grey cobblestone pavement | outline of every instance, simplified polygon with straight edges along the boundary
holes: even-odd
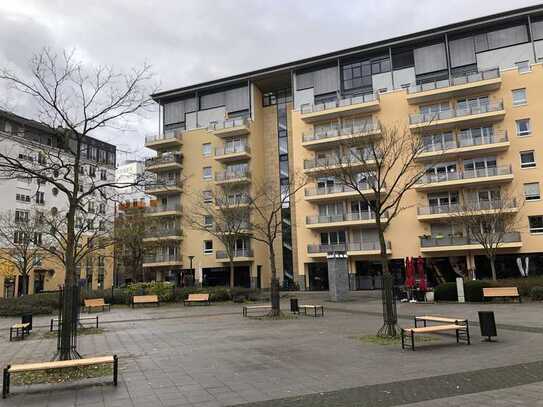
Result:
[[[540,304],[492,304],[478,305],[462,304],[401,304],[398,309],[401,315],[432,313],[467,317],[475,321],[477,309],[495,309],[498,322],[512,328],[499,330],[499,343],[482,343],[475,327],[472,346],[457,345],[453,337],[444,335],[438,341],[423,345],[415,352],[403,351],[397,346],[381,346],[361,342],[356,337],[375,333],[380,324],[380,302],[369,293],[357,293],[351,302],[340,304],[324,303],[330,310],[324,318],[302,317],[292,320],[269,321],[241,318],[241,305],[231,304],[196,307],[169,306],[137,309],[117,308],[100,315],[105,334],[82,336],[78,339],[82,355],[118,354],[120,358],[120,382],[117,388],[111,385],[109,377],[68,384],[13,387],[13,394],[0,406],[153,406],[221,406],[272,401],[265,405],[280,405],[293,397],[306,396],[309,401],[337,395],[339,404],[319,404],[335,406],[378,406],[425,402],[434,405],[462,405],[457,398],[468,403],[489,403],[496,391],[512,395],[510,406],[520,399],[530,406],[535,391],[543,380],[543,337],[539,330],[529,331],[521,327],[543,328]],[[0,364],[49,360],[54,354],[56,341],[40,336],[47,328],[39,329],[23,342],[7,342],[6,328],[15,319],[0,319]],[[380,401],[380,389],[391,388],[390,382],[403,391]],[[323,302],[323,295],[297,294],[305,304]],[[458,389],[449,384],[466,377],[472,378]],[[49,317],[38,317],[35,324],[46,327]],[[531,385],[524,399],[519,389]],[[368,404],[372,402],[390,403],[389,398],[397,404]],[[401,320],[401,326],[411,325],[411,321]],[[312,405],[299,400],[298,405]],[[505,400],[501,394],[496,400]]]

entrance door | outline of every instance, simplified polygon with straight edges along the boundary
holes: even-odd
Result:
[[[314,291],[325,291],[329,289],[328,274],[328,270],[327,263],[308,263],[309,290]]]

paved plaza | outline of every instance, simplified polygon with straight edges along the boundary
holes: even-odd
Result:
[[[324,303],[326,310],[324,318],[302,317],[296,319],[272,321],[241,318],[241,305],[232,303],[207,306],[184,307],[178,304],[132,310],[126,307],[114,307],[110,313],[100,314],[104,334],[79,336],[79,350],[84,355],[118,354],[120,359],[120,381],[116,389],[109,377],[68,384],[13,387],[11,395],[0,403],[4,406],[217,406],[245,404],[249,406],[473,406],[510,405],[543,406],[540,394],[543,389],[543,303],[503,304],[398,304],[401,326],[412,326],[411,315],[432,313],[462,317],[477,321],[477,310],[494,309],[498,326],[498,343],[482,342],[476,325],[472,324],[472,345],[457,345],[452,335],[442,335],[438,341],[421,344],[415,352],[401,350],[399,346],[383,346],[360,341],[357,337],[375,334],[381,322],[381,304],[375,293],[359,292],[352,294],[353,300],[342,304],[326,302],[323,293],[296,293],[303,303]],[[56,339],[42,339],[50,317],[37,317],[34,324],[39,327],[25,342],[7,342],[8,327],[15,319],[0,319],[0,364],[49,360],[55,352]],[[287,309],[288,298],[282,304]]]

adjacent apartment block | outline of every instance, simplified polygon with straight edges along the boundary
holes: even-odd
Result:
[[[342,249],[348,256],[351,289],[377,288],[379,267],[375,260],[379,250],[375,222],[367,205],[357,199],[357,195],[328,174],[324,164],[336,157],[342,136],[379,136],[381,125],[400,125],[412,132],[423,132],[426,148],[416,163],[427,167],[427,175],[405,196],[405,209],[391,224],[386,233],[393,269],[401,270],[405,256],[425,256],[428,269],[438,270],[449,279],[469,270],[482,279],[490,274],[480,246],[471,240],[466,230],[456,230],[447,219],[463,196],[486,209],[503,195],[517,194],[518,202],[509,209],[519,212],[523,227],[517,232],[509,234],[499,250],[498,276],[519,275],[516,260],[529,256],[531,273],[543,273],[543,206],[541,202],[543,127],[543,7],[537,6],[493,15],[191,86],[163,91],[152,96],[160,106],[160,134],[147,139],[145,145],[158,153],[145,163],[169,188],[148,191],[159,199],[149,214],[163,219],[162,244],[151,249],[144,265],[162,276],[189,268],[189,256],[201,270],[204,285],[226,283],[223,247],[209,235],[182,227],[184,194],[197,190],[212,190],[226,184],[238,186],[239,194],[251,194],[253,182],[266,178],[281,184],[297,173],[304,173],[310,181],[283,212],[283,232],[277,263],[283,267],[285,279],[296,281],[302,289],[327,289],[327,251]],[[251,238],[249,229],[246,239],[240,239],[236,273],[238,285],[269,286],[267,251]],[[442,162],[427,165],[438,154]],[[201,205],[213,205],[203,194]]]
[[[60,136],[60,130],[6,111],[0,111],[0,147],[5,153],[37,165],[47,165],[44,157],[38,152],[49,151],[53,154],[69,154],[61,143],[65,138]],[[52,185],[41,183],[31,179],[14,178],[0,180],[0,212],[3,216],[9,214],[15,216],[16,221],[26,222],[35,211],[46,214],[56,210],[61,211],[66,208],[65,195]],[[27,277],[18,274],[17,270],[3,262],[0,273],[0,297],[11,297],[21,295],[22,286],[21,279],[25,277],[29,294],[55,290],[64,283],[64,267],[58,260],[45,254],[34,257],[35,266]],[[81,187],[82,192],[92,183],[96,185],[101,182],[113,183],[115,178],[116,146],[90,137],[85,142],[82,156],[85,164],[79,173],[83,180]],[[111,256],[100,252],[85,260],[80,266],[80,277],[81,285],[94,289],[111,287],[113,279],[113,262]],[[82,225],[94,220],[93,214],[113,217],[114,206],[111,202],[102,201],[101,197],[95,196],[78,218],[78,224]],[[13,230],[15,238],[8,241],[16,244],[16,235],[21,234],[20,230]],[[2,244],[0,238],[0,251],[13,245]],[[42,236],[33,236],[32,239],[41,241]],[[104,227],[109,227],[109,223],[103,223]],[[94,227],[102,227],[96,223]]]

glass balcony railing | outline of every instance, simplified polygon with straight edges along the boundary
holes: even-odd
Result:
[[[330,186],[321,187],[313,188],[306,188],[304,192],[307,197],[323,195],[327,195],[331,194],[342,193],[357,192],[349,186],[343,185],[332,185]],[[359,183],[359,187],[361,191],[370,190],[370,185],[367,183]]]
[[[154,263],[175,262],[181,262],[182,258],[183,257],[179,254],[154,254],[150,255],[145,255],[144,258],[144,263]]]
[[[147,238],[163,237],[174,236],[181,236],[182,232],[182,231],[181,227],[176,227],[174,228],[149,228],[145,230],[144,236]]]
[[[234,252],[234,258],[245,257],[249,258],[254,256],[253,255],[253,250],[251,249],[236,249]],[[226,251],[216,251],[216,259],[228,259],[228,255]]]
[[[248,170],[240,171],[227,171],[219,172],[215,174],[215,181],[220,182],[239,180],[250,178],[250,171]]]
[[[215,157],[219,157],[232,154],[246,153],[250,153],[250,148],[248,145],[242,144],[244,145],[237,145],[225,147],[217,148],[215,148]]]
[[[418,207],[417,209],[418,215],[423,215],[446,214],[457,213],[465,211],[491,210],[493,209],[500,210],[517,208],[516,198],[511,201],[494,200],[488,201],[469,201],[462,205],[458,204],[442,205],[434,205],[423,207]]]
[[[181,164],[182,162],[182,156],[178,154],[174,154],[176,155],[164,155],[151,158],[145,160],[145,164],[147,167],[151,166],[168,164],[173,163]]]
[[[239,195],[241,196],[220,197],[216,198],[215,201],[215,205],[221,207],[235,207],[241,205],[246,205],[250,203],[250,196],[246,195]]]
[[[309,244],[307,247],[307,254],[327,253],[346,251],[380,251],[380,244],[378,241],[368,242],[355,242],[332,244]],[[391,241],[386,241],[387,250],[391,249]]]
[[[323,140],[343,136],[353,136],[374,133],[380,130],[380,125],[376,122],[371,122],[366,125],[358,126],[347,126],[339,128],[330,127],[329,129],[321,130],[315,132],[309,133],[303,135],[303,142],[307,142]]]
[[[302,114],[312,113],[317,112],[321,112],[332,109],[365,103],[373,102],[378,100],[378,96],[373,93],[367,93],[367,94],[341,99],[336,100],[323,103],[313,104],[307,104],[301,105],[300,110]]]
[[[450,172],[446,172],[435,174],[426,174],[418,180],[417,184],[428,184],[467,179],[481,178],[512,174],[512,166],[499,166],[497,167],[490,167],[478,169]]]
[[[408,93],[412,94],[455,86],[478,82],[480,81],[494,79],[500,77],[500,72],[498,68],[461,75],[455,76],[450,79],[435,81],[417,85],[413,85],[408,88]]]
[[[180,212],[182,211],[182,207],[179,203],[175,205],[166,205],[150,206],[145,208],[145,212],[148,213],[154,213],[171,212],[175,211],[176,212]]]
[[[323,158],[319,158],[311,160],[304,160],[304,169],[307,170],[318,168],[325,168],[333,166],[344,165],[348,166],[353,165],[360,165],[369,164],[372,160],[372,154],[370,150],[354,154],[348,154],[340,156],[332,156]]]
[[[356,221],[361,221],[374,220],[376,215],[372,212],[369,211],[365,212],[359,212],[347,213],[328,215],[322,215],[306,216],[306,224],[310,225],[313,224],[321,224],[341,222]],[[387,217],[386,213],[384,217],[385,218]]]
[[[177,129],[175,130],[164,130],[163,134],[151,136],[146,136],[145,141],[147,143],[152,143],[162,141],[173,140],[177,139],[177,140],[181,141],[184,130],[181,130]]]
[[[428,144],[424,145],[423,150],[425,152],[432,152],[445,151],[458,148],[477,146],[484,145],[489,145],[507,142],[508,138],[506,130],[489,135],[481,135],[477,136],[466,134],[459,134],[457,140],[450,140],[437,143]]]
[[[472,238],[473,237],[459,235],[457,236],[450,235],[448,236],[421,236],[420,241],[421,247],[437,247],[452,246],[475,245],[479,245],[480,243]],[[508,232],[503,235],[501,242],[504,243],[512,243],[521,242],[521,237],[519,232]]]
[[[483,104],[476,106],[469,106],[465,108],[449,109],[438,112],[420,113],[410,115],[409,120],[410,124],[413,125],[425,123],[430,123],[443,120],[466,117],[468,116],[486,113],[502,111],[504,109],[502,101],[494,103]]]
[[[181,180],[175,179],[158,179],[156,181],[146,185],[145,188],[146,191],[157,190],[166,189],[181,188],[183,184]]]
[[[228,119],[221,122],[211,122],[208,127],[209,132],[210,131],[226,129],[239,127],[243,126],[248,127],[249,125],[249,119],[247,118],[230,118],[232,119]]]

